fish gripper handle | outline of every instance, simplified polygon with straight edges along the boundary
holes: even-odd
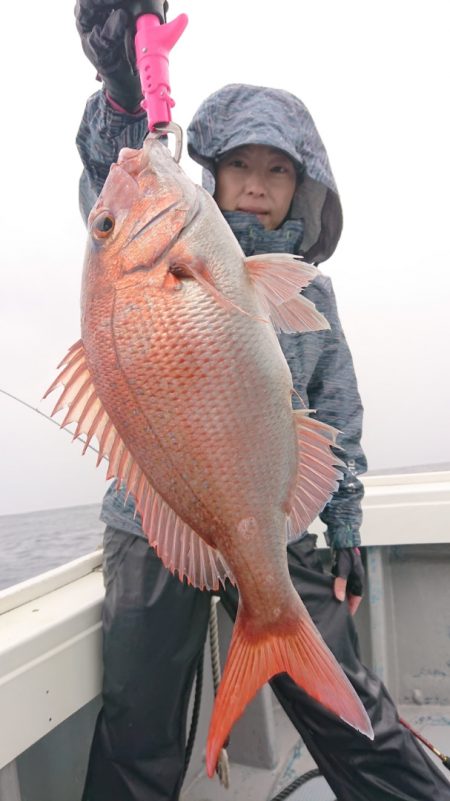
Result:
[[[135,41],[136,63],[139,73],[144,100],[140,104],[146,110],[148,118],[148,127],[151,132],[157,127],[171,122],[171,108],[176,104],[170,95],[169,64],[169,53],[182,34],[188,22],[187,14],[181,14],[169,23],[162,24],[160,16],[154,13],[142,13],[136,20],[136,32]]]

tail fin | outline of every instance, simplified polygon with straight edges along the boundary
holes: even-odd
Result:
[[[215,702],[209,729],[206,753],[206,764],[208,776],[213,777],[220,750],[232,727],[261,686],[276,674],[285,672],[310,695],[347,723],[371,739],[373,735],[371,723],[359,698],[334,657],[324,642],[304,607],[301,616],[290,625],[288,630],[284,626],[276,631],[251,632],[245,614],[239,610],[234,629],[223,676]]]

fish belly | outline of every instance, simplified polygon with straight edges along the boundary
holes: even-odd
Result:
[[[111,343],[97,337],[102,352],[91,356],[92,362],[100,362],[105,373],[105,353],[109,348],[108,366],[102,382],[102,400],[123,440],[153,486],[181,518],[211,544],[234,529],[243,518],[257,517],[260,528],[266,527],[273,510],[285,512],[288,490],[292,483],[297,464],[296,441],[291,406],[291,377],[275,336],[266,323],[237,311],[225,311],[193,281],[167,297],[157,295],[143,282],[141,292],[129,299],[124,291],[116,296],[111,329]]]

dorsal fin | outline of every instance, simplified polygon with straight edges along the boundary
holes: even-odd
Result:
[[[298,451],[298,460],[297,479],[291,511],[288,522],[288,539],[294,538],[303,533],[324,507],[338,487],[338,482],[343,476],[338,467],[345,464],[332,452],[331,447],[337,447],[336,442],[338,430],[327,424],[310,417],[311,410],[294,410],[294,415],[297,433]]]
[[[83,454],[95,435],[99,445],[98,465],[104,457],[109,461],[107,479],[116,478],[118,487],[124,484],[127,495],[131,494],[135,498],[137,510],[142,518],[143,531],[166,567],[173,573],[178,573],[180,579],[186,578],[189,583],[201,589],[216,590],[228,579],[235,583],[231,572],[219,552],[208,544],[176,514],[152,486],[119,435],[98,396],[87,363],[83,344],[80,339],[70,350],[58,367],[64,367],[46,392],[44,398],[60,384],[64,387],[51,416],[67,405],[68,410],[62,422],[61,428],[73,422],[77,423],[73,438],[77,438],[82,434],[86,435]]]
[[[320,273],[315,267],[303,261],[297,256],[290,254],[265,254],[250,257],[245,260],[248,271],[263,306],[269,316],[276,331],[289,333],[320,330],[330,328],[326,318],[316,308],[312,302],[298,294]]]

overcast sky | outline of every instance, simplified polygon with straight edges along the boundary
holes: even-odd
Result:
[[[175,107],[172,117],[185,128],[201,99],[227,82],[248,82],[282,87],[300,96],[311,111],[325,143],[342,198],[345,230],[335,255],[322,269],[333,278],[342,322],[352,350],[366,413],[364,443],[371,470],[450,461],[449,310],[449,85],[448,36],[450,17],[448,0],[381,0],[371,3],[354,0],[286,0],[282,3],[254,0],[218,2],[170,0],[169,20],[186,11],[190,24],[172,53],[170,73]],[[53,401],[41,403],[42,394],[54,377],[56,365],[79,336],[79,295],[85,235],[78,209],[77,184],[81,167],[74,140],[87,97],[98,88],[94,69],[84,57],[74,25],[73,0],[47,0],[43,5],[26,0],[19,5],[8,2],[2,10],[2,160],[1,175],[2,267],[0,353],[1,387],[48,413]],[[106,486],[103,475],[66,434],[40,416],[0,394],[1,423],[0,515],[100,501]],[[199,172],[182,162],[196,181]]]

